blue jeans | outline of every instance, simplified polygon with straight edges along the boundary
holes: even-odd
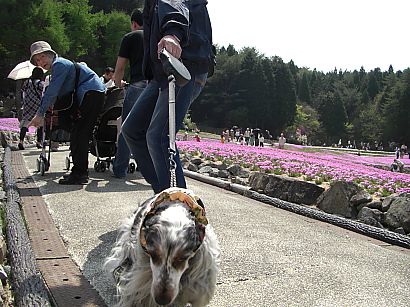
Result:
[[[147,182],[151,185],[155,193],[159,192],[170,187],[170,182],[169,141],[168,133],[169,126],[168,122],[169,116],[168,87],[161,89],[157,81],[153,80],[148,85],[135,104],[122,126],[122,133],[138,165],[139,169]],[[202,90],[206,82],[207,74],[199,74],[192,77],[191,81],[185,86],[180,88],[176,87],[176,101],[175,105],[176,123],[176,132],[181,128],[183,121],[191,103],[196,99]],[[186,188],[186,184],[179,156],[178,149],[175,156],[176,168],[176,175],[177,187]]]
[[[121,131],[119,135],[117,145],[117,150],[113,164],[113,173],[115,177],[121,178],[125,178],[127,174],[130,157],[130,151]],[[126,90],[126,93],[123,104],[123,108],[121,117],[123,122],[124,122],[129,113],[146,86],[146,81],[140,81],[130,85]]]

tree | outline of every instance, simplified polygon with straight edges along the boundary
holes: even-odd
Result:
[[[311,99],[310,88],[306,72],[303,72],[298,91],[298,97],[301,101],[309,103],[311,102]]]
[[[291,134],[295,134],[295,132],[298,128],[302,134],[307,135],[309,142],[317,144],[321,144],[317,138],[317,134],[320,128],[320,124],[318,119],[319,117],[316,110],[310,106],[305,104],[297,104],[296,109],[294,121],[292,125],[287,128],[287,129]]]
[[[45,40],[49,42],[52,47],[57,53],[62,55],[67,53],[70,47],[70,38],[67,34],[66,30],[66,26],[62,19],[65,11],[64,5],[62,3],[51,0],[42,0],[38,6],[33,6],[33,9],[31,17],[31,21],[32,27],[27,34],[30,35],[30,43],[39,40]]]
[[[370,99],[372,99],[373,100],[379,91],[379,86],[374,72],[370,72],[369,74],[369,78],[367,86],[367,91],[369,95]]]
[[[384,117],[383,126],[384,136],[386,140],[392,140],[409,144],[410,142],[410,133],[408,127],[410,120],[410,68],[403,71],[402,76],[397,81],[388,97],[385,105],[383,108],[383,119]]]
[[[320,95],[319,99],[320,101],[320,119],[321,123],[327,134],[328,138],[327,142],[330,143],[330,142],[335,143],[341,138],[345,136],[345,126],[347,122],[347,117],[343,102],[340,96],[337,92],[328,92]]]
[[[89,3],[93,8],[92,12],[94,13],[97,12],[102,11],[105,13],[110,13],[114,11],[120,11],[124,12],[129,15],[132,11],[133,9],[138,8],[142,8],[144,4],[144,0],[90,0]]]
[[[123,35],[130,31],[130,16],[122,12],[113,11],[111,13],[102,15],[99,21],[98,34],[98,53],[101,57],[101,66],[105,67],[108,66],[115,66],[116,61],[120,45]]]
[[[97,19],[96,15],[91,13],[91,7],[88,3],[88,0],[71,0],[70,5],[65,5],[64,8],[63,21],[64,19],[66,33],[70,40],[69,49],[66,56],[71,59],[75,59],[84,58],[88,60],[94,56],[98,47],[97,32]]]
[[[296,95],[295,84],[294,79],[290,71],[288,66],[278,57],[273,57],[272,61],[274,69],[275,81],[275,91],[273,100],[275,103],[273,110],[271,126],[269,130],[277,134],[282,130],[288,125],[293,123],[294,118],[296,110]]]
[[[1,22],[0,41],[0,72],[3,79],[17,63],[27,60],[29,56],[29,43],[32,39],[31,34],[32,22],[31,17],[33,13],[33,7],[37,5],[41,1],[39,0],[32,1],[26,0],[13,1],[7,0],[0,0],[0,18]],[[5,88],[3,83],[0,89],[4,90]]]
[[[378,141],[382,140],[382,118],[380,112],[377,111],[376,104],[362,105],[358,111],[358,115],[353,119],[353,136],[356,141],[356,145],[360,141],[367,143],[367,142],[371,143],[374,141]]]

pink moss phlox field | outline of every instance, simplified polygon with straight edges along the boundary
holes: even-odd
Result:
[[[312,181],[318,184],[340,180],[351,182],[355,182],[370,193],[376,196],[387,196],[393,193],[410,192],[410,174],[396,173],[371,166],[372,164],[389,165],[393,162],[394,156],[382,157],[373,157],[357,156],[345,153],[337,153],[337,154],[318,152],[307,152],[286,150],[268,147],[260,147],[246,146],[230,143],[223,144],[218,141],[205,139],[200,142],[190,141],[178,141],[178,147],[181,152],[185,152],[193,154],[200,153],[204,159],[224,161],[228,164],[236,163],[254,170],[258,170],[274,174],[298,177],[304,180]],[[410,161],[401,160],[409,165]]]
[[[20,130],[20,124],[17,118],[0,118],[0,131],[6,131],[19,132]],[[29,130],[29,132],[33,133],[35,132],[35,128],[34,127],[30,127]]]

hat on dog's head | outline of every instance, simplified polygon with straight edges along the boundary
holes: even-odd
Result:
[[[35,42],[31,45],[30,50],[31,55],[30,58],[30,62],[34,65],[36,65],[37,64],[33,62],[33,56],[44,52],[50,52],[56,55],[56,52],[51,48],[50,44],[45,41],[38,41],[36,42]]]
[[[195,219],[195,223],[198,233],[200,243],[202,243],[205,237],[205,229],[208,223],[208,221],[206,217],[205,208],[200,198],[195,195],[191,190],[175,187],[171,187],[161,192],[155,196],[148,202],[144,205],[141,215],[137,215],[134,222],[134,226],[139,224],[138,220],[142,220],[140,232],[140,243],[143,249],[147,252],[144,228],[144,224],[146,219],[157,214],[157,210],[163,202],[169,202],[178,201],[184,203],[188,207]],[[131,230],[132,235],[136,234],[136,229]]]

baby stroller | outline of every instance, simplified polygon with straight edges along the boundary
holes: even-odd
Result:
[[[116,153],[117,149],[116,145],[118,133],[117,124],[117,119],[121,116],[122,112],[123,102],[125,94],[125,90],[120,88],[113,87],[108,89],[106,94],[103,108],[97,120],[90,142],[89,150],[91,154],[97,158],[97,160],[94,164],[94,170],[97,172],[105,172],[109,167]],[[129,166],[129,172],[133,173],[136,168],[135,164],[132,162]],[[100,158],[107,158],[104,160]]]
[[[44,125],[42,133],[42,137],[41,146],[42,150],[39,157],[37,159],[37,171],[44,177],[45,172],[49,170],[52,147],[52,143],[55,142],[59,143],[64,142],[70,142],[70,133],[65,129],[61,126],[60,128],[58,117],[58,111],[54,111],[51,107],[46,113]],[[48,151],[46,148],[48,143]]]

